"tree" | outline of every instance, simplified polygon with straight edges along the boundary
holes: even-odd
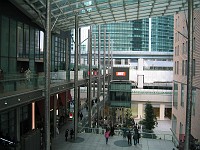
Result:
[[[132,114],[132,110],[129,108],[127,108],[125,112],[126,124],[126,126],[131,126],[132,124],[132,119],[131,118]]]
[[[157,125],[157,120],[153,110],[153,108],[150,102],[148,102],[146,103],[145,112],[145,117],[142,121],[142,123],[145,127],[146,129],[150,131],[155,128],[156,123]]]

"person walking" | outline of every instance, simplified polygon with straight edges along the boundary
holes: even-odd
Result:
[[[110,135],[110,131],[107,129],[106,128],[105,136],[106,140],[106,144],[108,144],[108,139]]]
[[[128,145],[132,145],[132,143],[131,139],[132,135],[130,131],[129,131],[127,135],[128,141]]]
[[[69,130],[67,129],[66,128],[65,135],[65,140],[67,141],[68,138],[68,134]]]

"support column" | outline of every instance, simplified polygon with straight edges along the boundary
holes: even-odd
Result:
[[[165,104],[160,104],[160,120],[164,120],[165,118],[164,119],[165,115]]]
[[[66,56],[65,62],[66,60],[65,64],[66,66],[65,70],[66,68],[66,81],[69,82],[70,80],[70,57],[69,57],[71,52],[69,50],[68,38],[66,38],[66,54],[65,58]],[[69,107],[68,103],[69,101],[68,94],[70,94],[70,90],[68,90],[64,93],[66,93],[65,96],[66,103],[65,104],[65,108],[66,112],[65,110],[65,115],[68,115],[69,110],[68,106]]]
[[[121,59],[121,65],[125,65],[125,59]]]
[[[45,145],[44,143],[45,150],[50,150],[50,142],[51,144],[50,137],[50,62],[51,64],[50,59],[51,53],[50,55],[51,47],[51,2],[50,0],[46,0],[46,37],[45,35],[46,40],[45,61],[46,59],[45,64],[45,108],[44,125],[44,129],[45,137],[44,135]]]
[[[35,102],[32,102],[32,130],[36,129],[35,128]]]
[[[96,68],[96,35],[94,35],[94,65]],[[95,97],[95,85],[96,81],[93,81],[93,97]],[[94,72],[93,71],[93,76],[96,76]]]
[[[124,108],[122,106],[121,110],[122,108],[122,122],[121,122],[123,125],[125,117],[124,114]]]
[[[100,39],[101,41],[100,35],[101,37],[100,28],[100,24],[98,27],[98,82],[97,86],[98,84],[97,91],[97,127],[99,127],[100,113],[100,105],[99,107],[100,103],[100,99],[101,85],[101,75],[100,66],[101,62],[100,55],[100,50],[101,46]]]
[[[110,56],[111,56],[110,49],[110,36],[109,34],[108,41],[108,62],[107,67],[108,65],[108,82],[107,91],[107,95],[109,95],[109,90],[111,78],[110,73],[112,72],[110,71],[111,67]]]
[[[138,119],[142,118],[143,116],[143,104],[139,103],[138,106]]]
[[[66,56],[65,63],[66,69],[65,67],[66,71],[66,81],[69,82],[70,80],[70,64],[69,66],[70,62],[70,57],[69,56],[70,54],[69,49],[68,38],[66,38],[65,42],[66,40],[66,53],[65,58]]]
[[[16,137],[17,141],[20,141],[21,140],[20,137],[21,139],[20,134],[20,107],[17,107],[16,110]]]
[[[92,80],[91,81],[92,73],[92,45],[91,41],[92,42],[91,27],[90,26],[90,30],[88,30],[88,46],[89,60],[88,59],[89,65],[89,75],[88,90],[88,109],[89,107],[88,112],[88,119],[89,129],[91,126],[91,96]]]
[[[80,85],[78,88],[78,114],[79,112],[80,110],[81,112],[81,105],[80,92]]]
[[[79,38],[79,43],[78,41],[79,45],[79,56],[78,61],[79,63],[77,64],[81,65],[81,28],[79,28],[79,36],[78,34]]]
[[[57,135],[56,130],[56,128],[58,128],[57,124],[56,123],[57,118],[56,115],[57,101],[57,97],[55,93],[53,97],[54,98],[53,101],[53,130],[54,128],[53,133],[54,137],[58,136]]]
[[[78,92],[78,82],[77,84],[78,80],[78,38],[79,40],[78,35],[78,16],[76,13],[75,20],[75,66],[74,70],[75,68],[74,73],[74,104],[75,102],[74,107],[74,139],[78,138],[77,137],[78,129],[78,94],[77,96]]]
[[[186,110],[186,114],[185,137],[185,150],[189,150],[190,149],[191,133],[191,119],[192,101],[192,93],[193,75],[193,18],[193,0],[188,0],[188,27],[187,25],[188,33],[188,52],[187,56],[188,60],[187,69],[187,93]]]
[[[105,93],[106,95],[105,90],[105,82],[106,70],[105,61],[105,57],[106,53],[105,55],[106,51],[106,28],[104,28],[104,51],[103,55],[104,53],[103,62],[103,119],[105,119]]]

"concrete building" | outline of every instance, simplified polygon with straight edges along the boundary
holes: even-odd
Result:
[[[186,118],[187,96],[187,83],[188,59],[187,55],[188,49],[188,41],[187,37],[188,33],[187,26],[187,13],[179,13],[174,16],[174,57],[173,62],[174,60],[174,71],[173,96],[173,100],[172,123],[172,130],[174,134],[178,141],[183,140],[184,140],[184,138],[186,127]],[[199,139],[200,139],[200,133],[199,135],[200,127],[200,119],[199,121],[200,115],[200,102],[199,98],[200,92],[200,77],[199,79],[200,71],[199,73],[200,66],[199,68],[200,63],[199,59],[200,53],[200,11],[196,10],[195,12],[194,10],[193,27],[193,32],[194,36],[193,41],[193,71],[192,69],[193,74],[192,91],[191,124],[191,134],[194,138]]]

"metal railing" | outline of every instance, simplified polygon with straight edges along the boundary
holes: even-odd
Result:
[[[173,139],[172,134],[168,134],[164,132],[160,131],[159,130],[159,134],[158,132],[156,133],[140,132],[139,132],[141,136],[141,138],[155,139],[159,140],[163,140],[172,141]],[[79,133],[85,133],[100,134],[104,134],[106,130],[107,129],[101,128],[97,128],[81,127],[83,128],[79,128]],[[126,133],[127,134],[129,130],[123,131],[125,130],[121,129],[119,130],[114,130],[114,134],[115,136],[119,136],[126,137]],[[133,132],[135,131],[131,130],[132,135],[135,133]]]

